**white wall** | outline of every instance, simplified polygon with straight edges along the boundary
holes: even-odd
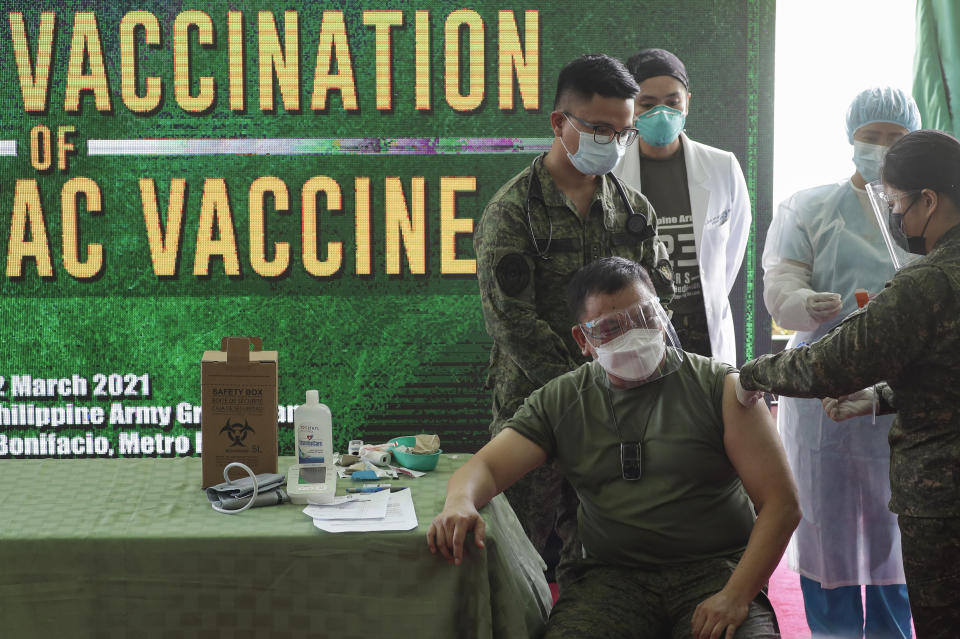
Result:
[[[890,85],[911,93],[915,26],[915,0],[778,0],[776,8],[775,103],[773,202],[775,207],[795,191],[808,187],[835,182],[853,174],[852,150],[845,133],[845,112],[855,94],[869,86]]]

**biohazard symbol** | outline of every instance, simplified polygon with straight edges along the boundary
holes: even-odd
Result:
[[[230,447],[237,446],[242,446],[247,434],[255,432],[253,428],[249,426],[246,419],[242,425],[238,423],[231,424],[228,418],[225,426],[221,429],[220,433],[226,432],[232,443]]]

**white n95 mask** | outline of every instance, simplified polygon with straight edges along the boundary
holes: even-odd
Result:
[[[663,330],[634,328],[608,342],[594,347],[598,361],[605,371],[618,378],[629,381],[642,381],[650,378],[664,359],[666,347]]]

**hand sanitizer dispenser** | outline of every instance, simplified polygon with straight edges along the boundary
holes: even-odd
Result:
[[[332,465],[332,419],[330,410],[327,406],[319,402],[318,390],[307,390],[305,403],[294,410],[294,425],[298,460],[299,464],[316,463]]]
[[[299,463],[290,468],[287,479],[287,491],[292,503],[298,504],[315,503],[330,503],[335,495],[337,474],[333,464],[332,419],[330,409],[319,401],[318,390],[307,390],[306,401],[294,411],[294,425],[296,448]]]

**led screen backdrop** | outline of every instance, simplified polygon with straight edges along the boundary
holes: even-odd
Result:
[[[5,2],[0,30],[0,215],[2,355],[0,367],[0,458],[196,454],[199,446],[200,356],[227,335],[262,335],[265,349],[279,351],[281,453],[292,454],[292,409],[312,387],[331,408],[338,445],[353,437],[377,442],[398,434],[438,432],[445,450],[470,450],[486,439],[489,399],[483,385],[489,342],[481,319],[471,233],[488,197],[550,144],[549,116],[557,72],[568,61],[581,53],[604,52],[624,59],[646,45],[672,49],[687,62],[693,96],[687,130],[692,138],[736,152],[745,171],[762,230],[769,214],[774,1],[668,1],[521,4],[508,2],[228,2]],[[764,338],[752,268],[758,248],[752,240],[742,285],[732,295],[748,356]]]

